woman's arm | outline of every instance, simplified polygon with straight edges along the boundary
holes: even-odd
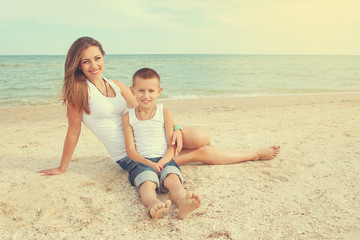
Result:
[[[178,155],[181,151],[183,147],[183,141],[182,130],[178,129],[173,131],[171,144],[174,146],[176,145],[175,153],[175,156],[179,156]],[[173,125],[174,128],[176,126],[174,125]],[[175,125],[177,126],[179,126],[180,125]]]
[[[122,120],[124,133],[125,137],[125,141],[126,151],[129,158],[133,161],[142,163],[148,166],[153,168],[160,174],[161,170],[157,163],[155,163],[145,158],[140,154],[136,151],[132,127],[131,126],[129,122],[129,114],[128,112],[123,115]]]
[[[165,153],[162,158],[159,162],[159,164],[162,168],[170,161],[174,158],[175,154],[175,147],[172,143],[172,138],[174,130],[173,129],[173,117],[170,111],[169,110],[164,108],[163,110],[164,120],[165,130],[168,147]]]
[[[81,129],[82,111],[81,111],[77,108],[72,108],[69,106],[67,106],[68,128],[64,144],[62,156],[60,164],[60,166],[56,168],[51,169],[47,169],[39,171],[39,173],[43,173],[43,175],[55,175],[64,173],[66,171],[71,159],[73,154],[80,135]]]
[[[127,106],[129,109],[137,107],[138,103],[137,103],[135,98],[128,87],[127,87],[122,83],[120,81],[114,80],[112,81],[120,88],[121,92],[121,93],[127,104]]]

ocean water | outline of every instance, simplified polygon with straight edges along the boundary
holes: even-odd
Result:
[[[153,68],[160,74],[163,90],[161,98],[166,99],[222,98],[233,97],[293,95],[307,94],[328,93],[360,92],[360,56],[300,55],[174,55],[105,55],[105,62],[104,77],[121,81],[130,87],[132,74],[140,68],[145,67]],[[32,56],[0,56],[0,108],[26,105],[53,104],[59,104],[64,72],[65,56],[40,55]]]

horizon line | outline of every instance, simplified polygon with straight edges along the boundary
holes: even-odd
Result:
[[[105,56],[114,55],[261,55],[286,56],[360,56],[360,54],[318,54],[310,53],[306,54],[284,53],[108,53],[110,54],[105,54]],[[0,54],[0,56],[66,56],[66,54]]]

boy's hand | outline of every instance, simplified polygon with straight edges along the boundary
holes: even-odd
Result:
[[[161,159],[158,163],[159,167],[160,167],[161,171],[163,170],[166,164],[166,163],[161,162]]]
[[[65,171],[61,170],[59,169],[61,168],[52,168],[54,169],[49,169],[41,170],[38,172],[42,174],[42,176],[51,175],[57,175],[65,173]]]
[[[149,166],[153,168],[158,174],[160,174],[162,170],[159,165],[160,164],[156,163],[152,162]]]

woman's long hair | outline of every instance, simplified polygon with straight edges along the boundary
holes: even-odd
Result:
[[[82,51],[86,49],[91,46],[98,46],[103,56],[105,53],[100,43],[96,40],[90,37],[81,37],[74,42],[70,48],[67,54],[65,65],[65,71],[64,82],[62,91],[63,95],[62,99],[64,104],[68,105],[73,108],[79,108],[80,111],[84,111],[85,113],[90,114],[90,111],[88,103],[88,86],[86,81],[86,77],[80,68],[81,58]]]

